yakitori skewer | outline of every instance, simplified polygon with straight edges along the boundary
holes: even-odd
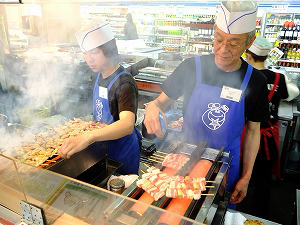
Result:
[[[160,161],[163,161],[163,159],[155,156],[150,156],[150,158],[153,158]]]
[[[151,155],[155,157],[163,158],[164,159],[166,157],[161,155],[155,154]],[[150,157],[151,157],[151,156],[150,156]]]
[[[47,160],[45,161],[52,162],[56,162],[56,160]]]
[[[162,163],[162,161],[158,161],[151,158],[149,158],[149,162],[150,161],[158,163]]]
[[[143,164],[148,168],[150,168],[150,166],[144,163]]]
[[[160,152],[162,151],[156,151],[156,153],[165,154],[166,155],[170,153]]]

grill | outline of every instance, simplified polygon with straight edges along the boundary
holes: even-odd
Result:
[[[184,214],[184,216],[203,223],[216,224],[220,224],[220,221],[223,221],[227,206],[227,202],[228,194],[224,191],[226,186],[227,180],[228,170],[231,160],[228,153],[224,152],[223,148],[219,150],[206,147],[207,143],[201,143],[197,146],[190,145],[181,143],[177,144],[172,143],[168,149],[167,147],[165,152],[170,153],[185,153],[190,155],[190,161],[175,174],[177,175],[184,176],[189,175],[196,164],[201,160],[205,159],[211,161],[212,164],[206,176],[206,181],[213,181],[215,188],[207,189],[203,194],[214,194],[212,195],[202,195],[199,200],[191,200],[189,205]],[[161,222],[161,217],[157,215],[149,209],[146,213],[136,212],[132,210],[134,204],[126,202],[123,200],[118,199],[105,211],[106,218],[106,222],[113,224],[119,224],[117,219],[124,215],[133,220],[131,221],[142,221],[139,219],[143,218],[143,224],[184,224],[184,222],[178,223],[173,223],[171,217],[169,222]],[[122,194],[137,200],[145,193],[142,189],[137,187],[135,182]],[[168,206],[170,206],[175,199],[163,197],[157,201],[153,201],[151,205],[168,210]],[[209,212],[213,210],[217,205],[224,206],[219,208],[212,216],[208,217]]]
[[[44,162],[38,164],[37,167],[49,170],[70,177],[95,185],[98,185],[108,178],[109,175],[117,170],[121,165],[121,163],[112,160],[108,160],[107,155],[107,145],[104,141],[100,143],[94,143],[84,150],[72,155],[70,159],[63,159],[57,154],[45,158]],[[19,140],[23,140],[19,143],[21,144],[33,135],[38,134],[39,140],[42,140],[41,146],[44,150],[38,150],[38,157],[42,154],[47,154],[41,152],[46,150],[56,148],[54,147],[44,147],[50,144],[46,141],[48,137],[46,137],[43,139],[40,130],[44,130],[45,132],[46,127],[41,127],[38,129],[29,128],[19,124],[13,124],[8,127],[8,132],[11,134],[10,139],[15,141]],[[22,150],[23,147],[14,147],[19,151],[11,153],[16,156],[15,157],[20,159],[25,158],[26,151],[32,151],[39,149],[39,145],[34,143],[38,142],[36,138],[35,141],[29,142],[35,144],[35,149],[33,150],[29,147],[29,150]],[[53,131],[53,128],[48,129]],[[33,137],[37,138],[37,135]],[[33,146],[30,144],[27,146]],[[5,150],[3,150],[5,155]]]

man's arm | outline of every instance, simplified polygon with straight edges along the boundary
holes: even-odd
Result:
[[[247,123],[247,127],[245,137],[245,142],[243,150],[243,166],[242,175],[240,179],[236,185],[235,189],[232,195],[230,203],[235,204],[240,203],[245,197],[246,196],[249,183],[251,177],[254,164],[259,149],[260,143],[260,122],[256,122],[248,121]]]
[[[162,113],[165,119],[165,115],[164,112],[172,102],[172,99],[167,96],[163,91],[158,98],[148,104],[146,108],[146,114],[144,122],[145,127],[146,126],[148,134],[154,134],[158,137],[163,138],[164,135],[161,129],[160,123],[159,120],[159,112],[163,112]]]

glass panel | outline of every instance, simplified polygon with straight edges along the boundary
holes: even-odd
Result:
[[[0,154],[0,166],[1,164],[0,171],[0,204],[1,204],[15,212],[21,215],[20,200],[26,200],[26,197],[23,191],[17,171],[15,162],[14,160]]]
[[[178,220],[178,225],[181,220],[193,222],[193,224],[202,224],[184,217],[166,211],[160,208],[152,206],[125,196],[116,194],[101,188],[84,183],[52,172],[47,170],[37,168],[18,162],[17,165],[21,182],[22,182],[27,199],[30,203],[43,208],[48,224],[113,224],[156,224],[160,223],[171,224],[177,224],[173,222]]]

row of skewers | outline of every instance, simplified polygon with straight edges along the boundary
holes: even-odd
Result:
[[[147,168],[146,171],[141,170],[142,174],[141,179],[136,182],[137,186],[142,189],[153,197],[155,201],[159,200],[161,197],[165,196],[169,198],[187,198],[196,200],[200,199],[201,195],[214,195],[212,194],[203,194],[202,192],[206,191],[207,188],[214,188],[214,186],[208,186],[207,183],[214,183],[214,181],[206,181],[205,178],[194,178],[187,176],[170,176],[162,171],[158,167],[150,166],[144,163]],[[189,161],[189,157],[184,154],[176,154],[170,153],[170,154],[158,151],[156,153],[149,157],[149,161],[153,163],[160,164],[164,167],[175,169],[179,170],[181,168]]]
[[[92,130],[101,128],[107,125],[104,124],[84,121],[78,118],[74,118],[74,119],[64,123],[64,125],[59,126],[49,130],[45,132],[40,132],[34,135],[30,140],[26,140],[18,146],[11,148],[13,157],[18,159],[22,162],[34,166],[45,166],[56,161],[61,158],[59,155],[59,150],[66,139],[72,137],[76,137],[81,135]]]

